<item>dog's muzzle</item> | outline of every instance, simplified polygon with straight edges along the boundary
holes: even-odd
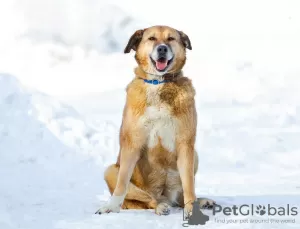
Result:
[[[173,54],[171,48],[168,46],[164,44],[159,44],[161,45],[156,46],[150,57],[152,62],[156,68],[157,71],[164,72],[170,64],[173,58]]]

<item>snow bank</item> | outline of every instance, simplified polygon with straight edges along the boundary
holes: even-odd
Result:
[[[103,178],[104,161],[115,160],[115,155],[110,154],[112,150],[107,148],[108,132],[101,132],[90,127],[86,123],[75,110],[45,95],[28,89],[21,85],[15,77],[7,74],[0,74],[0,178],[1,182],[0,193],[0,228],[6,229],[15,228],[53,228],[55,222],[51,219],[62,220],[75,217],[80,218],[87,211],[91,214],[97,207],[98,201],[96,197],[98,193],[105,194],[105,188]]]
[[[99,159],[101,164],[108,160],[109,154],[104,154],[105,150],[110,153],[116,150],[114,145],[108,143],[115,136],[111,136],[109,131],[102,129],[100,125],[98,129],[90,127],[82,117],[71,107],[64,104],[53,98],[41,93],[33,91],[22,86],[15,77],[1,74],[0,77],[0,94],[2,123],[1,127],[5,133],[25,143],[30,143],[24,135],[32,139],[33,143],[36,139],[44,140],[44,131],[48,131],[63,144],[75,152],[91,155]]]

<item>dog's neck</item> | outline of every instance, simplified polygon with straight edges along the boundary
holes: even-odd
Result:
[[[139,67],[136,67],[134,71],[137,78],[145,79],[150,80],[157,80],[161,81],[166,80],[170,81],[175,80],[181,76],[182,75],[182,71],[181,70],[177,72],[173,73],[167,73],[162,75],[158,75],[145,72],[144,70]]]

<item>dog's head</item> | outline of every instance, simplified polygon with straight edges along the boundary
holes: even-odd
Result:
[[[138,64],[145,72],[156,75],[163,75],[167,73],[174,73],[180,71],[184,65],[186,60],[186,49],[192,49],[190,40],[188,36],[184,33],[175,29],[165,26],[154,26],[149,28],[141,30],[137,30],[130,38],[126,47],[123,53],[128,53],[132,50],[136,51],[135,57]]]

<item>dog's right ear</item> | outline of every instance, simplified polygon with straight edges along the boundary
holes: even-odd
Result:
[[[129,53],[131,50],[132,48],[135,52],[139,44],[142,39],[144,31],[145,30],[137,30],[130,38],[127,45],[124,50],[124,53]]]

